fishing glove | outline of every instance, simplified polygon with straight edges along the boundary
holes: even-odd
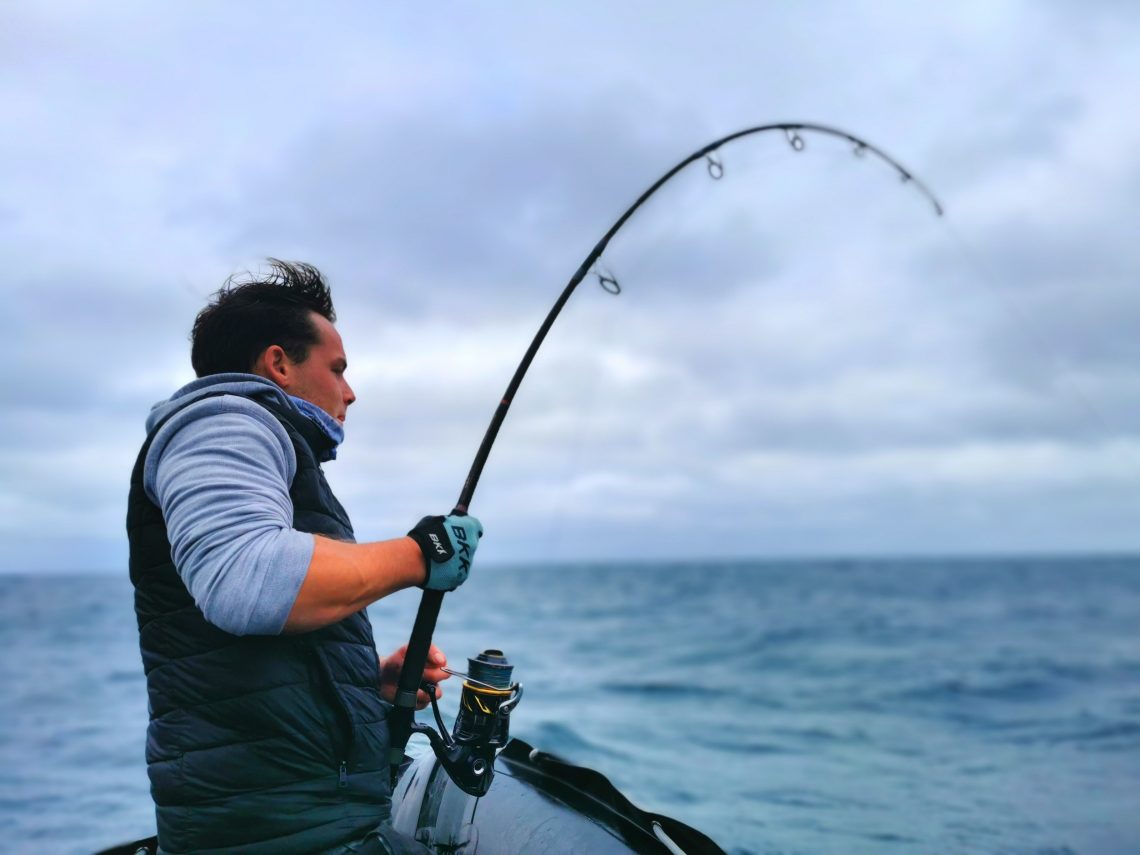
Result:
[[[477,518],[467,515],[451,515],[447,516],[425,516],[408,534],[418,545],[424,557],[426,577],[421,587],[431,590],[453,591],[466,580],[478,542],[483,534],[482,526]]]

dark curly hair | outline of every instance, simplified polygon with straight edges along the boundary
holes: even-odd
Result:
[[[272,345],[279,345],[294,362],[304,362],[318,337],[309,312],[315,312],[333,323],[336,318],[329,289],[317,268],[308,264],[269,258],[269,273],[248,273],[231,276],[212,297],[210,303],[196,317],[191,334],[192,347],[191,356],[192,365],[198,377],[227,372],[249,372],[259,355]]]

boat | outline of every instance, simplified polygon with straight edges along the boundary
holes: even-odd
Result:
[[[603,774],[540,751],[518,738],[510,740],[496,758],[494,779],[486,796],[476,797],[464,792],[450,780],[433,753],[420,756],[402,776],[393,797],[393,827],[427,845],[433,852],[461,855],[515,855],[519,853],[542,853],[546,855],[572,855],[616,853],[645,853],[649,855],[723,855],[723,850],[703,833],[677,820],[636,808]]]
[[[469,660],[469,674],[456,674],[464,678],[459,714],[449,736],[434,700],[432,708],[440,730],[416,722],[412,730],[427,736],[434,750],[403,761],[393,791],[392,827],[441,855],[620,855],[726,855],[707,835],[673,818],[643,810],[633,804],[603,774],[536,749],[521,739],[509,737],[509,716],[522,697],[522,685],[510,682],[511,666],[500,650],[487,650]],[[157,838],[153,836],[103,850],[97,855],[157,855]],[[431,697],[435,686],[426,685]]]

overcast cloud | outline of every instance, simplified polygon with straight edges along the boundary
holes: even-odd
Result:
[[[587,279],[550,335],[506,421],[472,508],[486,523],[485,561],[731,555],[1140,549],[1139,223],[1140,219],[1140,14],[1123,3],[799,4],[542,4],[325,4],[8,4],[0,15],[0,252],[5,260],[0,475],[0,570],[112,570],[125,566],[125,488],[149,406],[191,379],[187,334],[194,315],[227,276],[274,256],[314,262],[331,281],[359,401],[349,413],[347,442],[328,474],[365,538],[389,537],[454,502],[490,415],[528,342],[570,275],[617,215],[667,167],[713,138],[750,125],[800,120],[840,126],[891,152],[935,191],[948,209],[944,220],[882,163],[818,135],[798,154],[775,134],[723,148],[724,180],[713,182],[699,163],[666,187],[620,234],[601,261],[624,287],[616,299]]]

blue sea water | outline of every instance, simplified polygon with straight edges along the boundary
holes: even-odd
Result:
[[[512,732],[537,746],[603,772],[638,805],[696,825],[733,853],[1140,853],[1140,558],[1055,559],[855,560],[479,568],[469,584],[446,600],[435,638],[457,666],[486,646],[506,649],[527,689]],[[152,832],[153,820],[143,759],[146,704],[128,582],[122,576],[0,576],[0,850],[7,852],[85,852]],[[417,592],[405,592],[370,609],[383,648],[405,642],[418,601]],[[446,683],[445,712],[452,716],[457,690]]]

